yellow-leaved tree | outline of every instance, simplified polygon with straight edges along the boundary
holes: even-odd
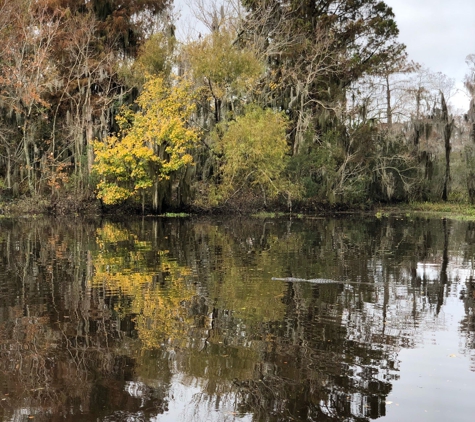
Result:
[[[137,101],[138,111],[133,111],[131,107],[123,107],[116,119],[120,129],[118,133],[107,137],[104,141],[95,141],[93,145],[95,156],[94,169],[99,178],[97,189],[98,197],[106,204],[110,205],[120,203],[132,197],[141,197],[143,208],[147,192],[152,194],[154,211],[160,207],[159,195],[160,183],[168,179],[176,172],[184,167],[192,164],[191,150],[198,141],[198,131],[187,123],[194,110],[193,94],[189,83],[182,79],[177,79],[168,84],[162,77],[150,77]]]
[[[286,131],[288,127],[288,120],[284,113],[275,111],[271,109],[263,109],[255,105],[250,105],[245,108],[243,115],[239,116],[232,122],[219,124],[214,132],[216,147],[222,157],[220,168],[220,182],[214,192],[210,192],[209,201],[218,205],[243,195],[250,198],[256,195],[261,196],[264,205],[267,206],[267,199],[282,195],[286,196],[290,205],[291,198],[299,195],[299,189],[292,184],[286,173],[286,166],[290,155],[290,150],[286,138]]]

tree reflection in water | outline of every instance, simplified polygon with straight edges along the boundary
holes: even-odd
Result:
[[[467,354],[474,356],[474,282],[466,276],[471,270],[475,241],[474,224],[444,220],[351,218],[298,221],[268,220],[235,220],[225,218],[188,220],[132,220],[124,222],[65,222],[56,220],[0,222],[0,342],[1,420],[79,420],[83,421],[160,420],[162,414],[173,420],[333,421],[374,419],[387,414],[387,398],[399,376],[399,351],[420,345],[422,332],[432,325],[445,323],[438,316],[443,310],[446,298],[463,286],[461,298],[467,316],[459,323]],[[271,276],[308,278],[321,277],[362,283],[317,285],[271,281]]]

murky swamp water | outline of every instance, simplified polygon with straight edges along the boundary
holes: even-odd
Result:
[[[299,220],[221,218],[211,219],[142,219],[122,221],[83,222],[70,220],[0,221],[0,421],[370,421],[473,421],[475,410],[475,223],[421,218],[355,218]],[[340,282],[323,284],[277,281],[271,277],[326,278]]]

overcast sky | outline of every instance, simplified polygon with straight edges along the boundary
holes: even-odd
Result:
[[[384,0],[393,9],[400,32],[400,41],[405,44],[410,58],[435,72],[441,72],[454,79],[458,88],[462,91],[464,77],[468,70],[465,59],[468,54],[475,54],[475,0]],[[175,0],[175,6],[183,18],[190,17],[188,6],[194,0]],[[468,97],[461,92],[452,99],[452,103],[465,111],[468,107],[469,101]],[[196,23],[188,25],[188,30],[196,32],[199,27]]]
[[[475,54],[475,0],[385,0],[393,9],[400,32],[400,41],[406,45],[408,53],[411,59],[424,65],[434,72],[441,72],[454,79],[458,87],[462,89],[464,76],[469,71],[465,59],[468,54]],[[468,107],[468,98],[464,95],[460,94],[452,100],[456,105],[464,108]]]

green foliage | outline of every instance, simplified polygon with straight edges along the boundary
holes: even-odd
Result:
[[[292,157],[289,164],[289,172],[292,176],[296,184],[301,184],[304,192],[303,194],[304,198],[312,198],[325,203],[332,195],[332,188],[337,176],[338,161],[341,161],[341,151],[335,143],[335,132],[328,132],[324,137],[320,145],[305,145],[304,152]]]
[[[302,183],[305,190],[305,197],[322,203],[337,204],[357,204],[364,203],[367,199],[368,175],[366,171],[370,161],[371,148],[367,148],[372,136],[366,132],[366,128],[362,126],[349,133],[343,130],[330,130],[323,134],[320,143],[312,144],[307,143],[301,153],[291,159],[290,170],[295,178],[295,183]]]
[[[169,179],[173,173],[192,163],[192,157],[189,152],[199,139],[197,131],[189,127],[187,122],[194,108],[190,98],[192,98],[189,85],[183,81],[177,81],[169,87],[161,77],[154,77],[148,81],[137,101],[138,111],[134,113],[130,108],[124,107],[116,119],[121,131],[116,135],[108,136],[103,142],[97,140],[94,144],[95,159],[94,168],[100,179],[97,188],[98,196],[107,204],[116,204],[143,193],[157,182]]]
[[[162,33],[156,33],[151,36],[140,48],[138,57],[135,63],[138,71],[141,71],[151,75],[157,76],[161,74],[167,75],[170,74],[172,64],[170,58],[172,57],[176,42],[175,38],[167,36]]]
[[[216,91],[214,95],[223,96],[227,88],[231,88],[233,92],[246,90],[250,82],[260,74],[263,70],[262,65],[253,52],[249,49],[244,49],[240,48],[233,43],[233,36],[231,32],[225,31],[220,32],[214,32],[200,40],[188,45],[186,49],[186,55],[190,63],[194,79],[198,81],[205,79],[215,86]]]
[[[398,128],[400,136],[388,135],[377,120],[381,111],[371,110],[373,102],[350,101],[350,88],[361,97],[372,94],[361,88],[360,79],[386,78],[414,67],[406,61],[404,46],[397,43],[397,28],[392,10],[385,2],[374,0],[289,1],[243,0],[247,13],[229,18],[222,8],[221,21],[210,34],[181,46],[174,37],[175,27],[163,19],[170,0],[99,0],[80,2],[69,0],[3,1],[0,30],[4,45],[0,67],[0,118],[0,178],[14,193],[47,194],[56,200],[62,195],[87,197],[92,184],[105,204],[117,204],[130,198],[150,201],[156,212],[164,205],[187,206],[194,195],[195,205],[216,206],[236,199],[235,205],[252,205],[275,197],[291,199],[303,194],[305,200],[329,204],[358,204],[373,201],[438,200],[445,169],[436,132],[440,122],[419,115],[423,102],[431,102],[419,83],[417,98],[417,120],[411,126],[416,142],[405,138],[406,129]],[[466,150],[466,163],[453,155],[452,199],[475,202],[474,152]],[[204,2],[200,13],[218,19],[217,13]],[[388,129],[396,130],[389,118],[394,97],[390,97],[386,120]],[[473,95],[473,65],[465,83]],[[170,80],[175,72],[184,73],[188,82]],[[204,130],[201,138],[190,126],[190,122]],[[473,124],[475,111],[471,107],[466,124]],[[459,135],[465,146],[470,129]],[[416,97],[416,93],[400,85],[407,96]],[[285,111],[287,118],[272,110]],[[136,103],[129,105],[141,93]]]
[[[403,212],[406,212],[405,217],[412,218],[419,216],[434,218],[438,219],[445,218],[455,220],[460,220],[471,221],[475,220],[475,209],[472,205],[468,204],[464,201],[443,201],[428,202],[411,202],[404,204],[398,204],[397,208],[383,208],[384,215],[388,216],[393,215],[399,215]]]
[[[237,109],[242,102],[248,101],[249,95],[253,89],[258,77],[262,74],[263,66],[252,49],[237,47],[232,33],[228,31],[215,32],[184,47],[183,58],[190,66],[190,75],[193,79],[196,86],[200,88],[201,98],[200,104],[202,109],[212,111],[214,115],[214,120],[210,121],[207,115],[203,116],[206,121],[205,125],[209,127],[227,118],[226,111]]]
[[[218,126],[215,132],[217,150],[222,154],[223,158],[220,168],[221,182],[218,187],[219,200],[224,201],[239,193],[251,192],[257,189],[263,196],[264,204],[267,197],[274,197],[281,193],[294,194],[295,190],[285,176],[286,163],[288,159],[289,148],[286,139],[286,131],[288,122],[284,114],[273,111],[269,109],[264,110],[256,106],[248,106],[243,115],[226,125],[222,124]]]

